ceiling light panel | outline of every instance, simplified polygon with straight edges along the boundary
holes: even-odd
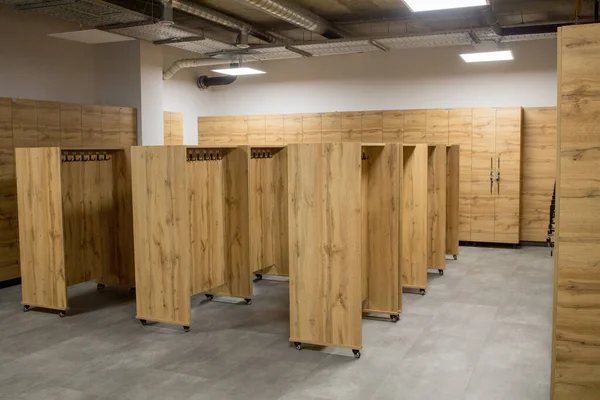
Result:
[[[513,56],[512,51],[496,51],[494,52],[486,52],[465,54],[461,54],[461,57],[465,62],[470,63],[491,62],[498,61],[507,61],[514,60]]]
[[[240,68],[219,69],[213,70],[213,72],[233,76],[239,76],[254,75],[265,74],[265,72],[263,71],[257,70],[253,68],[245,67],[238,67]]]
[[[486,6],[488,5],[488,0],[403,0],[406,5],[414,12],[419,12],[439,10],[457,9],[462,8]]]

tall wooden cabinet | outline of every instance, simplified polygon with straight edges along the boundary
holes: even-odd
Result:
[[[521,154],[522,116],[522,108],[499,108],[497,109],[473,109],[473,126],[471,148],[471,201],[470,208],[471,218],[470,241],[481,242],[492,242],[517,244],[519,240]]]

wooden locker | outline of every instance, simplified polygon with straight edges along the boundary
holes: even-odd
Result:
[[[349,142],[362,143],[362,112],[345,112],[341,113],[342,125],[342,142]]]
[[[283,115],[266,115],[266,145],[280,145],[284,144],[284,126]]]
[[[283,128],[284,140],[285,144],[297,144],[302,143],[302,131],[303,123],[302,114],[290,114],[284,115],[283,122]]]
[[[12,124],[14,147],[37,147],[38,145],[37,107],[37,102],[33,100],[16,99],[12,101],[11,109],[12,113]]]
[[[459,237],[461,241],[471,241],[471,209],[472,149],[473,115],[473,109],[469,108],[463,109],[453,109],[449,111],[449,145],[460,145],[460,183],[459,212]]]
[[[337,143],[342,142],[342,114],[334,112],[332,113],[322,113],[322,143]]]
[[[60,118],[61,140],[61,146],[66,147],[80,147],[83,145],[82,136],[82,106],[78,104],[61,103],[60,106]]]
[[[384,143],[402,143],[403,139],[404,131],[404,113],[401,111],[384,111],[382,116],[383,134],[382,138]]]
[[[60,116],[60,103],[44,101],[40,101],[37,105],[37,109],[38,147],[46,147],[61,146]]]
[[[426,131],[427,127],[427,110],[411,110],[404,112],[404,144],[427,144],[427,139]]]
[[[302,129],[302,143],[322,143],[322,114],[318,113],[314,113],[312,114],[302,114],[302,121],[303,124]]]
[[[380,111],[371,111],[362,113],[362,143],[383,143],[383,113]]]
[[[449,111],[445,109],[434,109],[426,111],[426,132],[427,144],[432,145],[448,145],[449,137]]]
[[[253,115],[248,117],[247,123],[248,127],[248,143],[251,145],[265,145],[266,141],[266,119],[265,115]]]

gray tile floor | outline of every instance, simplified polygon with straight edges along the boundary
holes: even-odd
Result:
[[[135,318],[135,303],[128,293],[109,289],[97,293],[94,283],[86,283],[69,289],[72,316],[61,319],[54,313],[39,311],[21,312],[19,286],[0,290],[0,399],[209,399],[213,400],[246,399],[306,400],[311,399],[411,399],[528,400],[549,398],[553,276],[553,261],[545,248],[501,249],[463,248],[458,261],[449,260],[445,276],[431,274],[427,296],[405,293],[403,318],[397,325],[385,320],[365,319],[363,326],[364,348],[361,360],[355,360],[349,351],[331,348],[297,351],[288,345],[288,287],[286,282],[265,280],[255,283],[256,297],[251,306],[221,301],[207,302],[202,295],[193,298],[193,323],[191,332],[185,334],[181,328],[160,324],[143,327]]]

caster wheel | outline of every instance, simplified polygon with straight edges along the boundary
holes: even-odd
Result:
[[[355,358],[358,359],[360,359],[361,355],[360,351],[358,350],[352,350]]]
[[[30,306],[28,305],[24,305],[23,307],[23,311],[26,312],[28,312],[30,310]]]
[[[213,300],[214,296],[215,295],[209,294],[204,295],[206,296],[206,297],[209,301]]]
[[[105,284],[99,284],[101,283],[97,284],[97,290],[101,290],[105,289]]]
[[[256,279],[259,280],[263,280],[263,275],[261,274],[255,274]]]
[[[442,269],[438,270],[440,276],[443,276],[444,274],[444,270],[440,270]]]
[[[183,326],[183,328],[185,332],[189,332],[190,331],[190,327],[188,326]]]
[[[248,299],[244,299],[247,305],[251,305],[252,303],[252,299],[246,298]]]
[[[425,289],[420,289],[420,295],[424,296],[426,293]]]
[[[60,311],[58,315],[59,315],[60,318],[64,318],[66,316],[66,312],[64,311]]]
[[[147,324],[147,320],[143,319],[140,320],[140,321],[143,326],[146,326]]]
[[[130,288],[130,294],[135,295],[136,293],[136,289],[134,288]]]
[[[459,258],[457,257],[459,256],[455,255],[453,256],[454,260],[457,260]]]
[[[302,343],[299,342],[295,342],[294,345],[296,349],[300,351],[303,348]]]
[[[397,323],[398,322],[400,318],[399,315],[391,315],[390,317],[393,323]]]

